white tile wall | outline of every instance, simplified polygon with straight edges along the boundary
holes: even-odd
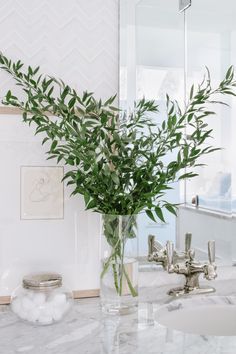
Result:
[[[0,115],[0,155],[1,159],[0,188],[0,295],[9,295],[25,273],[36,270],[54,270],[62,273],[66,282],[74,289],[90,289],[99,287],[99,215],[84,211],[83,198],[75,197],[69,198],[71,190],[65,187],[65,215],[63,220],[20,220],[20,165],[42,166],[53,165],[52,161],[45,161],[45,149],[41,145],[39,137],[34,137],[33,130],[22,124],[20,116]],[[67,2],[63,0],[10,0],[6,1],[0,0],[0,50],[14,60],[21,58],[25,63],[36,66],[40,65],[43,72],[59,77],[80,91],[87,90],[95,92],[95,96],[104,98],[115,94],[118,89],[118,0],[71,0]],[[0,97],[13,85],[11,79],[4,73],[0,71]],[[18,87],[12,91],[17,93]]]

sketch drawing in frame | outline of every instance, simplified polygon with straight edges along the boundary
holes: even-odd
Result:
[[[62,180],[64,173],[63,167],[59,166],[47,166],[43,167],[39,166],[21,166],[21,219],[63,219],[64,215],[64,186]]]

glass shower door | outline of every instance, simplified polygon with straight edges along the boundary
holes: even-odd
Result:
[[[155,100],[159,107],[160,113],[156,118],[159,125],[166,116],[166,109],[165,104],[166,92],[172,99],[176,99],[183,104],[184,98],[184,17],[183,13],[179,13],[179,0],[120,0],[120,104],[122,108],[129,110],[133,105],[134,101],[143,98]],[[145,213],[140,214],[138,222],[139,230],[139,256],[146,256],[148,251],[148,245],[147,238],[149,234],[157,236],[158,240],[164,243],[168,240],[175,240],[176,227],[175,220],[175,216],[167,212],[165,216],[167,223],[154,223],[147,217]],[[176,184],[172,191],[168,192],[167,200],[178,203],[180,193],[178,184]],[[167,159],[171,159],[171,154]]]
[[[206,71],[205,66],[209,68],[211,75],[212,86],[217,85],[224,76],[228,67],[236,62],[236,55],[235,35],[236,25],[235,21],[236,9],[236,2],[232,0],[227,0],[226,2],[210,0],[193,0],[192,5],[187,11],[187,82],[189,87],[192,83],[200,83]],[[198,206],[204,209],[212,210],[223,213],[231,214],[232,209],[236,208],[235,196],[236,194],[235,173],[232,169],[235,164],[233,159],[235,148],[235,143],[232,138],[232,134],[235,134],[235,124],[232,119],[235,111],[235,99],[223,97],[231,107],[220,105],[209,106],[210,110],[214,110],[218,114],[209,116],[208,122],[213,130],[213,139],[209,142],[216,147],[221,147],[222,151],[217,151],[212,154],[204,156],[203,161],[207,166],[198,169],[199,177],[186,182],[186,198],[187,204],[191,205],[193,201],[198,201]]]

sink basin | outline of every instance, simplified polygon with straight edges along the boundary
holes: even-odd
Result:
[[[155,318],[159,324],[163,325],[171,329],[178,330],[183,332],[201,335],[226,336],[236,336],[236,297],[230,296],[213,296],[199,297],[195,297],[178,299],[159,308],[155,314]]]

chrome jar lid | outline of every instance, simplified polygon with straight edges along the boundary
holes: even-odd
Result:
[[[33,274],[26,275],[23,279],[23,287],[27,289],[42,290],[44,290],[56,288],[60,287],[62,284],[62,277],[60,274],[56,273],[31,273]]]

